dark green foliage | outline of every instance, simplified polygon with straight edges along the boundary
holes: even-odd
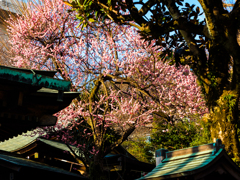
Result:
[[[186,118],[184,121],[178,121],[174,123],[169,124],[171,123],[166,124],[162,123],[162,122],[155,125],[156,130],[153,130],[152,134],[151,135],[150,143],[152,148],[152,150],[156,151],[157,149],[164,148],[169,150],[170,151],[194,146],[198,146],[203,144],[212,143],[211,136],[208,125],[203,121],[198,120],[198,121],[189,122]]]
[[[154,152],[151,145],[149,141],[148,142],[146,137],[144,138],[135,138],[131,140],[125,141],[122,145],[126,150],[140,161],[148,163],[154,163],[153,158],[153,152]]]
[[[169,123],[159,122],[154,124],[153,127],[150,138],[147,137],[143,138],[136,138],[129,141],[124,142],[123,145],[127,150],[139,160],[144,162],[151,163],[155,163],[154,155],[156,150],[162,148],[168,149],[170,151],[189,147],[194,146],[198,146],[204,144],[210,143],[212,142],[208,124],[203,121],[197,120],[199,121],[189,122],[186,118],[185,121],[178,121],[174,123]]]
[[[197,132],[194,137],[193,141],[190,143],[190,147],[195,146],[197,146],[205,144],[211,143],[213,142],[211,137],[211,133],[209,129],[210,129],[210,124],[204,121],[200,121],[200,127],[196,128],[196,132]]]
[[[157,124],[151,136],[150,142],[153,147],[156,147],[156,149],[163,148],[167,149],[170,151],[185,148],[190,146],[190,144],[194,139],[197,132],[197,128],[201,128],[193,122],[188,122],[186,119],[184,122],[180,121],[173,124],[168,123],[168,124],[161,123]]]

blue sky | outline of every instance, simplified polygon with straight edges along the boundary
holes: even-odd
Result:
[[[199,2],[197,1],[199,0],[184,0],[183,4],[185,7],[185,3],[189,3],[190,5],[195,4],[195,8],[198,6],[200,8],[200,12],[202,12],[203,11],[201,7]],[[147,13],[146,15],[147,19],[150,15],[150,13]],[[203,20],[204,18],[204,14],[201,18],[200,16],[200,20]],[[143,2],[146,2],[148,0],[143,0]],[[142,6],[137,6],[137,8],[140,8]],[[136,0],[137,3],[139,0]]]
[[[203,11],[201,6],[199,2],[197,1],[199,0],[185,0],[184,3],[186,3],[186,2],[190,4],[191,6],[191,4],[195,4],[196,6],[194,7],[198,7],[197,6],[200,8],[200,12],[202,12]],[[204,16],[203,17],[204,19]],[[200,17],[200,19],[201,19],[201,18]]]
[[[196,0],[186,0],[183,2],[188,2],[190,4],[194,4],[200,7],[200,5],[198,1]]]
[[[185,0],[184,3],[188,2],[190,5],[193,4],[194,4],[199,7],[200,7],[201,13],[202,11],[202,9],[199,2],[197,1],[199,0]]]

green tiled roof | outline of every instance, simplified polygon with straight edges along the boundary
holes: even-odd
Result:
[[[181,173],[184,177],[184,173],[198,169],[210,163],[222,150],[218,151],[215,155],[212,155],[212,153],[204,154],[206,155],[196,156],[198,155],[188,158],[179,159],[174,161],[163,161],[163,163],[159,164],[156,168],[145,176],[145,177],[139,179],[148,179],[156,177],[165,176],[174,174],[178,174]]]
[[[0,151],[4,151],[0,153],[0,161],[6,161],[13,164],[25,167],[29,167],[31,168],[49,171],[61,174],[63,174],[78,177],[83,179],[87,179],[80,175],[75,174],[62,169],[50,166],[46,164],[30,160],[20,157],[17,156],[13,154],[9,154],[8,152],[13,152],[21,149],[25,147],[26,147],[39,139],[40,141],[57,148],[62,150],[66,150],[69,151],[68,147],[64,144],[59,142],[52,141],[39,138],[39,135],[31,136],[33,133],[33,131],[27,131],[29,132],[16,136],[18,137],[11,138],[5,141],[0,143]]]
[[[0,150],[10,152],[15,152],[22,149],[23,148],[28,146],[34,142],[38,140],[38,141],[48,145],[55,148],[59,149],[63,151],[70,151],[67,145],[61,142],[57,141],[40,138],[39,134],[35,135],[36,136],[31,136],[33,133],[33,131],[27,131],[29,132],[25,133],[22,134],[4,141],[5,142],[0,142]],[[121,151],[125,150],[126,151],[125,154],[126,156],[131,158],[135,160],[137,160],[135,157],[128,153],[125,149],[120,146],[120,147],[116,148],[121,150]],[[77,146],[70,145],[70,146],[75,153],[78,154],[79,154],[79,152]],[[113,156],[120,155],[118,154],[111,154],[111,153],[106,156],[107,158]],[[124,152],[120,152],[120,154],[122,153]]]
[[[50,166],[46,164],[34,161],[19,157],[5,154],[0,153],[0,160],[9,162],[10,163],[21,166],[26,167],[34,168],[35,169],[39,169],[47,171],[49,171],[62,174],[73,176],[85,179],[87,179],[80,175],[75,174],[62,169]]]
[[[41,71],[27,70],[23,70],[19,68],[14,68],[2,66],[0,66],[0,79],[3,79],[15,82],[27,84],[35,86],[45,87],[46,88],[55,89],[63,91],[68,91],[70,90],[71,82],[63,80],[59,80],[45,75],[48,75],[40,72]]]
[[[43,142],[43,143],[61,150],[65,151],[69,151],[69,149],[67,145],[61,142],[55,141],[39,138],[39,135],[31,136],[33,133],[33,131],[29,131],[26,133],[22,133],[24,134],[19,135],[16,137],[11,138],[3,142],[0,142],[0,150],[6,151],[9,152],[13,152],[21,149],[25,147],[26,147],[34,142],[38,139],[39,141]],[[73,150],[77,150],[76,146],[70,146]]]
[[[163,178],[169,176],[178,176],[180,173],[180,176],[184,176],[192,174],[195,171],[201,168],[202,168],[210,163],[224,150],[223,146],[216,152],[215,153],[216,149],[215,143],[208,144],[214,148],[198,151],[200,152],[194,152],[193,148],[197,148],[198,147],[188,148],[181,150],[167,152],[166,157],[164,160],[149,173],[145,176],[138,179],[139,180],[147,179],[149,180],[162,177]],[[180,154],[182,150],[182,152],[187,152],[186,154],[182,153],[183,154]],[[176,155],[172,155],[174,152]],[[193,150],[192,154],[191,150]],[[203,145],[206,146],[208,145]]]
[[[16,70],[19,70],[25,72],[32,73],[33,70],[37,75],[38,74],[46,76],[54,77],[54,76],[57,72],[58,71],[50,70],[34,70],[24,68],[12,67],[6,66],[8,67],[4,66],[1,66],[0,64],[0,67],[5,68]]]
[[[26,132],[28,133],[24,133],[20,135],[19,135],[16,137],[11,138],[5,141],[0,143],[0,150],[6,151],[9,152],[13,152],[23,148],[31,144],[36,141],[37,137],[39,137],[39,135],[31,136],[33,132],[31,131]]]
[[[64,151],[70,151],[67,145],[61,142],[44,139],[40,138],[38,140],[48,145]],[[78,149],[76,146],[74,146],[70,145],[70,146],[75,153],[77,153]]]

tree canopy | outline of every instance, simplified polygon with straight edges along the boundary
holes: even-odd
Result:
[[[232,8],[228,10],[225,9],[226,5],[222,0],[198,0],[204,12],[200,12],[200,8],[183,0],[154,0],[140,1],[125,0],[121,1],[115,0],[90,0],[88,1],[74,0],[66,3],[71,6],[73,11],[77,12],[77,17],[80,21],[80,25],[86,25],[90,21],[98,22],[102,18],[107,18],[121,25],[126,24],[131,25],[139,29],[142,38],[149,42],[155,40],[157,45],[161,45],[166,48],[165,51],[168,54],[174,50],[175,52],[175,58],[172,63],[189,65],[197,77],[201,85],[209,111],[207,118],[212,125],[211,130],[212,139],[220,138],[223,142],[230,155],[239,161],[240,159],[240,150],[239,141],[237,133],[239,115],[238,110],[240,75],[240,56],[239,51],[240,49],[237,38],[240,21],[240,0],[233,2]],[[203,13],[205,20],[200,20],[199,16]],[[151,16],[146,17],[147,13]]]
[[[97,170],[101,170],[101,163],[104,156],[121,143],[138,127],[151,123],[153,114],[157,114],[166,121],[176,121],[188,116],[193,121],[196,115],[202,115],[208,112],[196,81],[196,77],[191,71],[189,66],[179,65],[179,67],[171,66],[169,60],[172,58],[163,53],[164,49],[153,41],[149,43],[142,40],[135,27],[118,25],[107,19],[98,24],[91,22],[83,29],[79,28],[75,11],[69,11],[69,7],[60,0],[44,0],[37,4],[29,3],[25,13],[7,20],[8,28],[11,58],[13,65],[26,68],[52,70],[58,71],[56,78],[72,81],[72,91],[80,91],[80,96],[70,106],[57,114],[59,121],[59,129],[65,128],[70,129],[59,138],[66,143],[76,145],[84,156],[79,157],[84,163],[87,169],[93,166]],[[92,175],[92,179],[98,179],[97,171]]]
[[[225,11],[222,0],[207,0],[209,1],[198,0],[204,12],[200,13],[200,8],[188,3],[184,3],[184,0],[177,0],[161,1],[149,0],[145,2],[141,1],[134,1],[128,0],[124,1],[112,0],[113,1],[97,0],[87,1],[73,0],[71,4],[73,10],[78,12],[77,16],[80,20],[82,24],[92,21],[97,21],[99,16],[111,19],[118,24],[129,24],[138,28],[142,36],[146,40],[156,40],[156,43],[168,49],[174,48],[175,49],[183,48],[183,51],[176,51],[176,54],[190,56],[186,58],[180,59],[180,63],[190,65],[193,70],[202,82],[208,84],[215,85],[230,83],[228,80],[232,75],[234,81],[230,84],[233,86],[239,78],[239,62],[238,51],[239,46],[236,41],[236,37],[239,26],[239,1],[236,2],[231,12]],[[210,87],[206,90],[206,94],[211,97],[212,101],[208,100],[209,105],[214,103],[225,87],[218,86],[218,88]],[[204,13],[206,19],[201,21],[198,16]],[[229,65],[233,63],[237,66],[232,66],[234,71],[229,72]],[[222,59],[222,61],[217,61],[212,59]],[[143,6],[141,8],[137,8],[137,5]],[[147,12],[151,17],[146,17]],[[232,62],[230,57],[233,57]]]

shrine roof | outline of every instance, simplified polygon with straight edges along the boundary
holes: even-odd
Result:
[[[33,135],[33,131],[29,131],[26,133],[24,133],[15,137],[9,139],[2,142],[0,142],[0,150],[9,152],[13,152],[21,149],[28,146],[29,145],[36,141],[36,140],[39,136],[39,134]]]
[[[12,67],[6,66],[1,66],[0,64],[0,67],[14,70],[22,71],[28,73],[32,73],[33,71],[37,74],[43,75],[46,76],[54,77],[54,76],[57,72],[58,71],[48,70],[35,70],[23,68]]]
[[[211,143],[203,145],[172,151],[166,152],[165,156],[161,163],[156,166],[153,170],[143,177],[142,177],[137,180],[150,180],[173,179],[184,176],[189,176],[197,174],[202,174],[214,164],[218,163],[220,164],[219,160],[221,157],[225,158],[224,162],[230,163],[227,165],[238,172],[240,170],[227,154],[224,149],[224,145],[217,143]]]
[[[61,80],[53,78],[54,74],[55,76],[56,71],[48,71],[34,70],[24,69],[12,67],[0,66],[0,79],[14,82],[18,83],[29,84],[29,85],[42,87],[59,90],[64,91],[68,91],[70,90],[71,82],[63,80]]]
[[[1,150],[17,154],[23,154],[35,147],[42,147],[47,148],[52,151],[56,152],[57,149],[63,151],[70,151],[67,145],[61,142],[57,141],[40,138],[40,135],[30,136],[34,133],[31,131],[26,132],[28,133],[24,133],[15,137],[0,143],[0,152]],[[122,147],[118,145],[112,152],[105,156],[106,161],[106,165],[119,165],[119,160],[125,159],[128,163],[128,167],[132,169],[134,167],[135,170],[143,171],[144,170],[148,172],[152,170],[154,167],[154,165],[146,163],[139,161],[126,150]],[[77,154],[79,154],[79,152],[77,146],[74,146],[70,145],[71,149]]]
[[[38,138],[39,141],[43,142],[43,143],[55,148],[65,151],[70,151],[68,147],[65,143],[57,141],[44,139],[42,138]],[[71,149],[77,153],[78,155],[78,150],[77,146],[74,146],[70,145]]]
[[[65,151],[69,151],[69,149],[67,145],[61,142],[57,141],[49,140],[41,138],[39,134],[34,134],[34,131],[28,131],[28,132],[9,139],[2,142],[0,142],[0,150],[6,151],[9,152],[15,152],[24,148],[28,146],[37,141],[41,142],[55,148]],[[77,151],[77,147],[75,146],[71,146],[70,144],[70,147],[74,150],[76,149]]]
[[[7,162],[11,164],[10,166],[13,166],[21,171],[21,169],[19,168],[23,167],[28,168],[41,170],[45,171],[49,171],[55,173],[66,175],[73,177],[77,177],[81,179],[88,179],[80,175],[73,173],[70,172],[63,169],[58,168],[56,167],[50,166],[46,164],[30,160],[5,152],[1,151],[0,154],[0,161]],[[9,168],[9,165],[8,166]]]
[[[60,141],[49,140],[47,139],[41,138],[39,134],[35,134],[33,129],[33,131],[28,131],[17,136],[9,139],[2,142],[0,142],[0,150],[6,151],[9,152],[16,152],[28,146],[37,141],[40,142],[41,142],[49,146],[59,149],[63,151],[69,151],[69,150],[68,146],[64,143]],[[120,155],[121,154],[123,154],[128,157],[133,159],[134,160],[138,160],[128,152],[121,146],[120,146],[116,148],[115,148],[114,152],[107,155],[106,156],[107,158]],[[78,148],[75,146],[70,145],[71,148],[77,153]]]
[[[58,141],[50,140],[42,138],[41,138],[39,134],[35,134],[33,129],[33,131],[28,131],[12,138],[9,138],[9,139],[2,142],[0,142],[0,150],[10,152],[16,152],[28,146],[37,141],[58,149],[62,150],[63,151],[69,151],[69,149],[67,145],[62,142]],[[112,153],[110,153],[105,157],[108,158],[115,157],[119,155],[124,155],[134,160],[138,160],[133,156],[126,150],[121,146],[119,146],[114,149]],[[78,149],[77,146],[74,146],[70,145],[71,148],[77,152]]]

